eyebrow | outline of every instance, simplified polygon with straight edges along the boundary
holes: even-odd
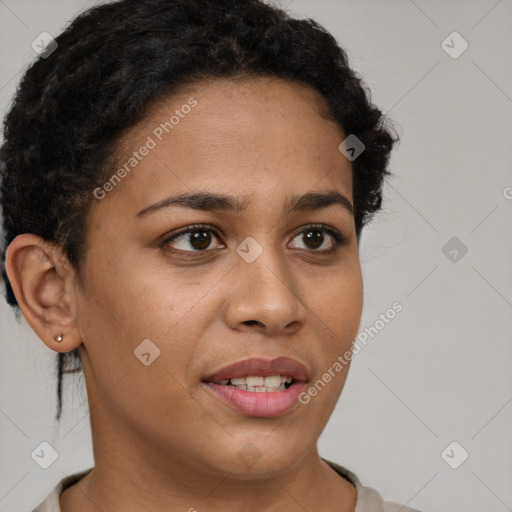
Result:
[[[244,211],[248,205],[248,199],[241,200],[237,197],[208,192],[196,192],[194,193],[183,193],[168,197],[158,202],[143,209],[136,214],[136,218],[141,218],[149,214],[165,208],[173,207],[184,207],[204,211],[221,211],[239,213]],[[349,199],[342,194],[335,190],[331,190],[318,193],[307,193],[302,195],[296,194],[287,199],[283,209],[283,216],[294,212],[324,209],[333,205],[338,205],[354,216],[354,209]]]

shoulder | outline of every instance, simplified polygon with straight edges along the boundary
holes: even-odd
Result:
[[[35,508],[32,512],[61,512],[60,507],[59,498],[62,492],[88,474],[94,468],[89,468],[89,469],[70,475],[62,479],[53,489],[46,499]]]
[[[340,475],[351,482],[356,487],[357,497],[356,507],[354,512],[420,512],[418,510],[391,502],[384,501],[381,495],[374,489],[370,487],[363,486],[358,478],[354,473],[340,465],[325,459],[322,459]]]

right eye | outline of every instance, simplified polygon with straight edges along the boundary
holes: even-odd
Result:
[[[205,252],[213,249],[209,249],[212,241],[212,236],[219,239],[218,231],[212,225],[194,225],[188,227],[181,231],[163,240],[160,247],[174,246],[171,250],[175,250],[178,252],[186,252],[190,253]],[[191,247],[192,247],[192,250],[186,249]],[[178,243],[180,246],[176,247]]]

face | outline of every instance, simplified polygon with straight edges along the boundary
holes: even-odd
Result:
[[[275,79],[259,78],[248,81],[216,80],[207,84],[197,84],[153,106],[146,119],[125,137],[118,151],[117,177],[95,192],[97,198],[88,218],[87,246],[83,269],[83,286],[76,286],[78,324],[83,343],[81,347],[90,405],[93,434],[119,446],[130,443],[134,457],[167,460],[213,473],[230,473],[236,478],[254,478],[269,471],[280,472],[311,451],[334,408],[345,382],[348,366],[338,372],[305,404],[297,399],[298,391],[308,391],[350,347],[358,332],[362,306],[362,281],[353,216],[351,164],[337,148],[345,136],[338,125],[322,116],[326,108],[321,96],[309,87]],[[293,359],[306,373],[297,375],[287,391],[255,392],[205,381],[228,365],[256,357],[268,361],[282,357]],[[231,197],[230,201],[207,199],[170,204],[174,195],[200,193]],[[347,200],[304,201],[291,209],[292,201],[306,194],[330,194]],[[273,367],[265,375],[295,373],[294,367]],[[256,365],[243,374],[259,377],[265,370]],[[246,454],[260,459],[256,465],[247,464]]]

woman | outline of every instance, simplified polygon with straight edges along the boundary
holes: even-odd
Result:
[[[364,302],[358,246],[362,228],[380,207],[382,185],[394,140],[381,112],[369,100],[360,79],[348,65],[346,54],[326,31],[310,20],[296,20],[258,0],[124,0],[94,8],[77,18],[26,73],[6,121],[2,179],[7,297],[46,345],[58,353],[60,373],[73,361],[83,367],[88,393],[95,467],[62,480],[35,512],[206,510],[317,510],[345,512],[412,510],[386,501],[347,469],[318,455],[317,442],[343,390]]]

